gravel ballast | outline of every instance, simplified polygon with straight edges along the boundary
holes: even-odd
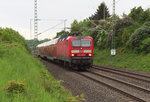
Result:
[[[48,71],[52,73],[56,79],[60,80],[64,80],[63,85],[66,89],[72,90],[71,91],[74,97],[75,96],[79,95],[83,93],[85,96],[86,102],[137,102],[133,100],[109,88],[99,84],[84,77],[78,74],[73,72],[74,71],[67,70],[60,65],[53,63],[49,61],[46,61],[42,60],[43,64],[47,67]]]

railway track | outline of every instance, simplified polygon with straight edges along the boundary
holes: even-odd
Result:
[[[101,70],[113,73],[118,74],[124,76],[130,77],[136,79],[146,82],[150,82],[150,80],[146,80],[146,79],[150,79],[150,76],[145,75],[132,72],[126,71],[124,71],[118,68],[115,68],[103,66],[97,65],[93,65],[92,68],[99,70]],[[134,77],[135,76],[137,77]],[[140,77],[140,78],[139,79],[139,77]]]
[[[129,83],[119,80],[114,79],[101,74],[98,74],[94,72],[89,71],[87,72],[76,72],[76,73],[97,83],[102,85],[115,91],[125,96],[134,100],[134,101],[143,102],[148,102],[150,101],[149,97],[150,93],[150,90],[148,89],[143,88]],[[118,83],[116,84],[121,84],[121,86],[123,86],[128,89],[128,90],[121,88],[116,85],[114,85],[111,83],[109,82],[114,81]],[[134,90],[133,94],[132,92],[129,92],[127,91],[131,89],[132,90]],[[100,80],[104,78],[106,80]],[[143,95],[140,94],[142,93]]]
[[[147,83],[148,84],[150,84],[150,80],[148,80],[150,77],[145,75],[140,74],[126,71],[120,70],[121,69],[110,68],[99,66],[94,65],[92,69],[87,71],[88,72],[75,72],[78,74],[86,78],[102,85],[107,87],[108,88],[113,90],[129,98],[130,98],[135,101],[142,102],[150,102],[150,89],[148,88],[142,87],[139,85],[134,84],[129,82],[112,77],[108,75],[103,74],[105,73],[98,72],[98,70],[103,71],[109,73],[118,75],[118,77],[120,76],[132,79],[133,81],[134,79],[136,80]]]
[[[148,79],[144,79],[145,77],[144,75],[140,75],[135,73],[127,72],[127,73],[123,71],[120,70],[118,71],[114,69],[114,70],[110,68],[107,69],[101,68],[98,66],[93,66],[93,68],[91,68],[95,70],[91,70],[90,70],[86,72],[82,72],[74,71],[75,73],[80,75],[99,84],[101,84],[103,86],[108,88],[109,89],[113,90],[122,95],[131,99],[131,102],[137,101],[135,102],[150,102],[150,89],[145,88],[137,85],[135,85],[131,83],[129,83],[125,81],[116,79],[109,76],[105,75],[101,73],[97,73],[97,71],[93,71],[96,70],[100,70],[115,74],[122,76],[129,77],[127,78],[132,78],[138,80],[149,83],[150,81],[149,82],[147,75],[146,78]],[[138,75],[143,78],[137,78],[136,76],[138,76]],[[134,76],[132,76],[133,74]]]

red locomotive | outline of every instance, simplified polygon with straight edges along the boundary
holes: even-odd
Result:
[[[38,45],[37,48],[37,55],[41,57],[45,58],[58,62],[63,62],[65,66],[66,65],[69,65],[71,67],[77,67],[79,69],[85,70],[91,67],[93,63],[93,38],[89,36],[74,36],[78,34],[74,34],[72,35],[70,37],[70,35],[58,38],[44,43]]]

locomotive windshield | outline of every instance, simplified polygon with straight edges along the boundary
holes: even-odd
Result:
[[[90,47],[91,45],[91,40],[89,39],[80,39],[82,40],[78,39],[73,39],[71,42],[73,47]]]

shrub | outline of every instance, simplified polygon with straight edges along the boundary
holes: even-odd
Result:
[[[118,47],[122,46],[122,44],[126,42],[128,37],[129,36],[127,32],[129,31],[125,30],[125,28],[127,28],[129,26],[133,25],[133,22],[130,17],[125,17],[122,19],[118,18],[116,21],[115,25],[114,26],[115,32],[114,30],[115,38],[115,45]],[[107,42],[106,45],[109,46],[110,46],[110,45],[112,41],[112,37],[113,33],[111,30],[107,38]]]
[[[3,41],[11,43],[15,42],[20,44],[24,46],[29,52],[30,50],[28,46],[27,43],[23,37],[16,31],[10,28],[0,28],[0,41]]]
[[[140,46],[140,50],[144,52],[145,53],[149,53],[150,51],[150,38],[146,38],[148,39],[143,40]]]
[[[140,27],[141,27],[141,23],[140,25],[138,22],[135,22],[135,23],[129,26],[124,28],[122,35],[122,39],[121,37],[123,45],[127,45],[126,44],[129,40],[131,35],[133,35],[131,34],[135,32],[134,31]]]
[[[25,86],[24,82],[18,82],[13,80],[9,82],[7,86],[7,89],[6,89],[9,94],[14,94],[25,93],[26,92],[25,87]]]
[[[143,51],[140,47],[140,46],[142,43],[142,41],[150,37],[150,22],[146,22],[143,26],[138,29],[131,35],[128,45],[130,47],[136,51],[138,52],[142,52]]]

